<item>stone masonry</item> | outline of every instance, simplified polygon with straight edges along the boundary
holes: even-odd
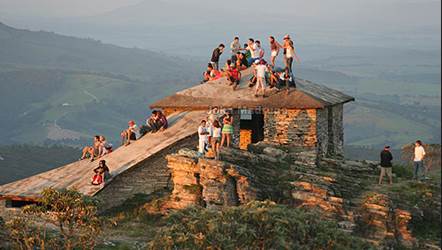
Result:
[[[97,197],[101,202],[100,209],[103,210],[120,205],[126,200],[131,198],[136,194],[150,194],[156,191],[170,187],[170,174],[165,157],[167,155],[176,152],[183,147],[195,148],[197,144],[197,138],[196,135],[187,138],[169,147],[147,159],[130,169],[114,178],[111,183],[98,193]]]
[[[299,147],[304,147],[309,149],[316,148],[319,157],[343,158],[343,104],[333,106],[322,109],[301,109],[297,110],[289,109],[280,109],[276,110],[264,109],[264,115],[265,123],[264,132],[265,142],[274,143]]]
[[[292,145],[310,147],[316,146],[317,142],[316,125],[316,109],[300,110],[294,110],[282,109],[276,110],[264,109],[264,137],[266,142],[272,142],[285,145]]]
[[[168,166],[172,172],[173,188],[172,194],[162,207],[165,209],[180,209],[194,205],[199,205],[204,207],[233,206],[241,204],[245,204],[256,199],[256,191],[254,187],[254,180],[251,173],[246,169],[239,166],[224,162],[206,159],[197,159],[190,150],[187,156],[181,150],[178,154],[174,154],[167,156]]]

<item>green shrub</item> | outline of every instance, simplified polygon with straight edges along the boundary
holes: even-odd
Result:
[[[101,231],[101,222],[97,215],[96,201],[73,190],[57,190],[50,188],[43,191],[38,205],[32,205],[24,207],[21,214],[6,223],[6,227],[8,231],[10,239],[15,249],[65,249],[69,250],[74,248],[81,249],[93,249],[96,243],[96,240]]]
[[[319,214],[275,204],[271,202],[253,202],[241,207],[232,207],[221,210],[190,208],[170,214],[165,225],[158,230],[153,240],[149,242],[148,249],[371,249],[370,245],[339,230],[335,223],[322,219]]]
[[[392,170],[395,175],[399,178],[410,179],[412,179],[413,175],[413,169],[411,166],[399,165],[394,165]]]

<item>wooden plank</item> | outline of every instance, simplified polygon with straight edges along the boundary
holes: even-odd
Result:
[[[196,133],[200,120],[206,117],[206,113],[201,111],[175,113],[169,116],[170,127],[165,131],[152,134],[148,134],[139,140],[135,141],[128,146],[124,146],[119,148],[110,154],[103,157],[102,159],[106,160],[112,175],[116,176],[120,174],[146,159],[177,142]],[[24,179],[0,186],[0,199],[9,199],[12,197],[20,197],[32,199],[39,196],[41,192],[44,188],[53,187],[58,189],[67,188],[74,188],[86,195],[94,195],[101,190],[104,186],[95,186],[90,184],[90,180],[93,174],[93,169],[98,165],[98,161],[91,162],[87,160],[83,160]]]

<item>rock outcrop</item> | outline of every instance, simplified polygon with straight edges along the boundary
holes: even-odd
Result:
[[[163,203],[160,209],[180,209],[190,206],[199,206],[211,208],[240,205],[255,200],[269,200],[295,207],[321,210],[325,219],[331,219],[337,221],[341,230],[364,237],[380,247],[385,246],[413,246],[415,242],[410,227],[410,223],[414,215],[407,206],[403,206],[384,189],[376,184],[379,173],[378,163],[369,161],[351,161],[339,159],[325,158],[320,159],[314,158],[315,153],[305,149],[284,146],[272,143],[261,142],[256,144],[250,144],[247,151],[233,148],[224,148],[221,153],[221,161],[204,158],[199,158],[195,151],[187,149],[181,149],[177,154],[167,155],[168,167],[172,175],[173,189],[172,193]]]
[[[167,155],[168,165],[172,174],[173,186],[172,194],[167,202],[165,203],[164,208],[180,209],[192,205],[199,205],[204,207],[223,206],[233,206],[247,203],[257,199],[257,193],[254,178],[250,171],[242,167],[225,162],[206,159],[200,159],[193,157],[188,150],[179,152],[182,154]]]

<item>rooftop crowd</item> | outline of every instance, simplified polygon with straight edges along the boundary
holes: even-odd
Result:
[[[289,35],[285,35],[281,44],[271,35],[268,40],[270,50],[268,63],[265,59],[266,54],[259,40],[249,38],[247,43],[241,46],[239,37],[235,37],[230,44],[231,56],[227,59],[225,64],[220,69],[220,58],[225,49],[225,45],[221,44],[213,50],[211,59],[203,73],[203,79],[201,84],[221,78],[226,77],[233,90],[237,89],[240,84],[242,77],[241,71],[251,68],[253,73],[249,80],[248,87],[255,86],[255,98],[261,93],[265,97],[266,86],[279,89],[285,88],[287,95],[290,91],[290,87],[296,88],[295,77],[293,66],[294,61],[300,63],[293,41]],[[205,157],[210,150],[214,159],[219,160],[222,147],[230,147],[232,143],[234,130],[233,126],[234,122],[231,110],[226,110],[215,107],[208,111],[206,119],[201,121],[197,131],[199,139],[198,148],[199,157]],[[140,127],[132,120],[128,122],[128,127],[120,133],[121,145],[125,146],[149,133],[155,133],[163,131],[168,128],[168,120],[162,111],[154,110],[144,124]],[[91,162],[112,152],[112,146],[104,136],[96,135],[91,146],[83,147],[81,160],[89,158]],[[426,153],[419,139],[415,144],[415,151],[413,161],[414,169],[413,174],[415,180],[425,179],[428,169],[422,165]],[[392,166],[393,155],[391,154],[389,146],[385,146],[380,155],[380,169],[379,184],[382,184],[384,177],[387,176],[391,185],[393,183]],[[98,167],[94,169],[94,174],[91,185],[100,185],[106,182],[111,176],[105,160],[100,160]],[[277,59],[282,49],[284,68],[275,67]],[[422,178],[420,172],[425,172]]]
[[[253,68],[253,75],[250,79],[248,87],[255,87],[255,96],[258,97],[260,93],[264,98],[267,84],[271,88],[277,87],[280,88],[285,87],[288,94],[290,87],[296,87],[293,66],[294,60],[300,64],[300,60],[295,49],[294,43],[290,35],[284,35],[282,45],[272,36],[267,39],[270,47],[269,62],[265,61],[266,53],[262,46],[261,41],[250,38],[242,47],[238,36],[234,38],[230,45],[230,49],[231,55],[222,68],[220,68],[220,58],[225,49],[225,45],[221,44],[213,50],[210,62],[208,63],[207,68],[203,73],[203,79],[201,83],[203,83],[225,77],[228,79],[230,85],[236,90],[242,78],[241,71],[250,67]],[[276,61],[282,49],[283,53],[284,68],[276,68]]]

